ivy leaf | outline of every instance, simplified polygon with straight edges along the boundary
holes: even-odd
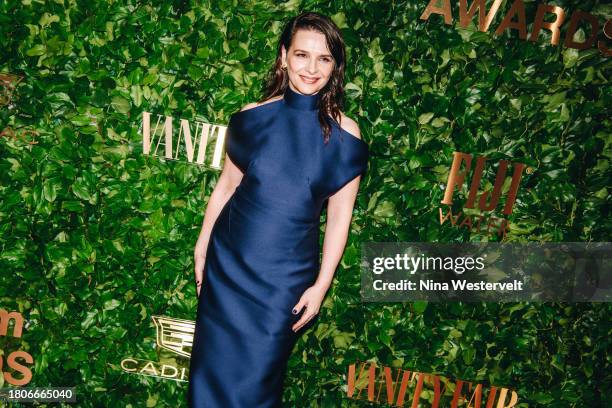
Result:
[[[117,112],[122,113],[126,113],[130,111],[130,105],[129,101],[124,98],[120,96],[116,96],[112,98],[111,105]]]

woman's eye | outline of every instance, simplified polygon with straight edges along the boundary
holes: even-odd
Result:
[[[326,62],[331,62],[331,60],[332,59],[325,57],[321,59]]]
[[[299,57],[302,57],[306,55],[301,53],[296,55]]]

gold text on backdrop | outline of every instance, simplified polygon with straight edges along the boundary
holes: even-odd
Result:
[[[453,195],[456,189],[461,189],[471,168],[472,160],[472,155],[460,152],[453,152],[453,161],[447,182],[444,196],[441,203],[449,206],[447,215],[444,215],[440,207],[440,224],[444,223],[448,218],[452,226],[465,227],[471,231],[475,223],[470,215],[464,214],[463,220],[459,222],[462,212],[454,217],[450,207],[453,202]],[[478,202],[479,211],[492,211],[497,207],[503,188],[509,163],[507,160],[500,160],[492,192],[485,191],[481,193]],[[470,185],[468,196],[463,208],[474,209],[487,158],[482,156],[476,159],[476,165]],[[527,165],[521,163],[513,163],[514,170],[502,214],[511,215],[516,198],[523,171]],[[499,235],[506,235],[508,224],[507,220],[503,218],[490,217],[485,223],[485,215],[480,215],[476,222],[477,231],[481,232],[481,225],[486,224],[488,233],[491,226],[497,226]],[[464,169],[460,170],[463,162],[465,164]]]
[[[34,361],[32,357],[29,353],[20,350],[11,352],[8,356],[6,350],[0,350],[0,373],[9,384],[16,386],[22,386],[28,384],[32,378],[32,372],[28,367],[21,364],[17,359],[21,359],[25,363],[32,365]],[[8,312],[4,309],[0,308],[0,337],[8,335],[9,322],[13,321],[12,337],[21,338],[23,329],[24,321],[23,317],[20,312],[14,311]],[[11,369],[20,373],[22,378],[17,378],[8,370]],[[6,355],[6,367],[3,361]]]
[[[543,4],[538,4],[530,36],[527,39],[527,27],[524,0],[515,0],[494,32],[497,35],[501,34],[507,29],[513,29],[518,31],[519,36],[522,40],[537,41],[543,28],[551,32],[550,44],[557,46],[561,37],[560,29],[566,18],[566,13],[564,9],[558,6]],[[606,44],[606,40],[612,39],[612,20],[607,20],[603,26],[602,39],[597,40],[600,33],[600,23],[597,17],[589,13],[576,9],[571,15],[568,28],[565,34],[564,46],[569,48],[582,49],[590,48],[596,43],[598,48],[603,55],[608,56],[612,55],[612,51]],[[485,0],[473,0],[469,6],[467,0],[459,0],[459,25],[463,28],[467,27],[478,11],[478,29],[483,32],[487,32],[499,10],[502,0],[494,0],[489,10],[486,10]],[[431,0],[419,19],[428,20],[433,13],[443,16],[445,24],[449,25],[453,24],[453,15],[450,0]],[[580,23],[587,23],[590,27],[590,35],[581,42],[575,41],[574,34],[578,31]],[[555,18],[553,22],[545,21],[548,14],[554,14]]]
[[[129,373],[155,377],[182,382],[187,382],[188,374],[188,368],[184,362],[190,358],[195,325],[194,321],[180,319],[164,316],[151,316],[156,328],[156,343],[159,350],[168,350],[171,354],[171,358],[165,358],[161,361],[156,361],[144,360],[132,357],[123,358],[120,363],[122,370]],[[178,363],[181,356],[183,359],[183,364]]]
[[[205,160],[207,147],[209,140],[216,140],[210,167],[220,169],[227,126],[218,125],[202,122],[195,122],[196,126],[194,136],[192,140],[191,126],[189,121],[185,119],[180,119],[180,125],[176,149],[173,148],[174,144],[173,117],[167,115],[165,119],[159,114],[153,132],[151,132],[151,113],[147,112],[143,112],[142,124],[143,148],[143,154],[148,155],[157,155],[157,151],[160,144],[164,145],[164,152],[163,157],[167,159],[179,160],[181,141],[184,137],[184,152],[189,163],[194,163],[194,155],[197,147],[197,156],[195,162],[197,164],[203,165]],[[156,141],[154,152],[151,154],[151,144]],[[161,123],[163,118],[163,126]]]
[[[487,387],[483,385],[461,380],[454,381],[454,386],[448,386],[452,381],[443,376],[383,366],[377,370],[376,363],[370,363],[366,371],[365,366],[369,363],[361,362],[359,374],[356,379],[356,364],[348,365],[347,390],[347,397],[354,399],[363,400],[400,407],[407,406],[414,408],[422,405],[421,397],[425,398],[425,394],[433,397],[430,407],[435,408],[446,406],[457,408],[461,405],[476,408],[484,407],[483,402],[486,395],[486,408],[514,408],[518,401],[517,393],[507,388],[494,386]],[[361,392],[367,388],[367,397],[361,397]],[[392,374],[393,369],[397,373],[394,380]],[[384,389],[386,398],[380,399]],[[412,394],[412,403],[407,402]],[[509,394],[510,400],[505,402]]]

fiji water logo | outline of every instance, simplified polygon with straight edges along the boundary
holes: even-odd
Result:
[[[499,207],[505,185],[506,186],[505,201],[502,210],[503,216],[509,216],[512,212],[517,196],[523,172],[527,166],[522,163],[511,163],[506,160],[500,160],[497,165],[497,171],[492,191],[481,191],[481,186],[484,182],[483,176],[487,162],[486,156],[477,157],[475,167],[472,174],[466,201],[462,206],[463,210],[458,213],[453,213],[451,207],[455,190],[461,190],[468,180],[468,176],[471,171],[473,158],[471,154],[459,152],[454,152],[453,162],[450,170],[442,203],[448,206],[448,211],[445,215],[443,208],[439,208],[439,219],[442,226],[447,220],[452,227],[465,228],[471,231],[483,232],[500,235],[505,238],[509,226],[507,218],[494,217],[491,213]],[[506,182],[509,165],[512,165],[513,170],[509,186]],[[481,213],[476,214],[476,206]]]

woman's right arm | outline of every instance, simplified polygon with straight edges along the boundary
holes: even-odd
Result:
[[[194,250],[196,290],[199,298],[200,288],[203,281],[203,273],[207,247],[212,229],[219,214],[241,181],[243,176],[242,172],[231,160],[227,154],[225,156],[223,169],[210,197],[207,205],[201,230],[196,244]]]

